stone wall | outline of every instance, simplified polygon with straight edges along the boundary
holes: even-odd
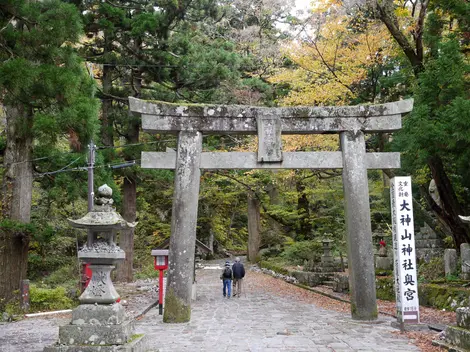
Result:
[[[427,262],[431,259],[435,257],[442,257],[444,253],[444,244],[441,238],[425,223],[423,227],[420,228],[420,231],[415,234],[416,257],[417,261],[423,260]]]

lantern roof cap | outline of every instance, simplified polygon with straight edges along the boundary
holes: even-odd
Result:
[[[112,206],[113,202],[112,195],[112,189],[106,184],[98,188],[98,195],[95,199],[95,203],[93,209],[80,219],[68,219],[68,220],[72,227],[81,228],[99,231],[106,231],[114,229],[123,229],[135,227],[137,223],[129,223],[118,213],[115,210]]]

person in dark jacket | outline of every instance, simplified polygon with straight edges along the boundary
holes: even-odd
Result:
[[[230,267],[230,263],[226,260],[225,266],[222,272],[220,277],[223,281],[223,296],[229,298],[230,298],[231,294],[231,287],[232,283],[233,275],[232,269]]]
[[[235,262],[232,266],[233,280],[233,294],[234,298],[236,296],[240,297],[241,296],[243,279],[245,275],[245,270],[243,265],[241,262],[239,257],[235,257]]]

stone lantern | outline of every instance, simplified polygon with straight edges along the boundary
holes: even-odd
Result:
[[[331,248],[332,244],[334,241],[328,238],[325,238],[321,240],[323,249],[323,254],[321,257],[321,263],[322,271],[325,272],[331,272],[335,271],[334,259],[331,253]]]
[[[98,197],[95,198],[95,204],[92,210],[83,217],[77,220],[68,220],[72,227],[88,230],[87,244],[78,252],[78,258],[83,261],[89,263],[92,274],[91,280],[87,287],[79,299],[81,304],[111,304],[116,302],[120,298],[114,287],[110,277],[110,273],[115,267],[116,262],[121,261],[125,259],[125,252],[115,243],[117,231],[136,226],[127,222],[117,213],[113,207],[112,190],[109,186],[104,185],[98,188]]]
[[[127,316],[123,307],[118,301],[120,297],[114,287],[110,275],[116,262],[125,259],[125,252],[115,244],[117,231],[136,226],[125,221],[113,208],[112,191],[109,186],[105,185],[98,188],[98,192],[93,209],[83,217],[77,220],[69,220],[70,224],[76,228],[88,230],[87,244],[78,252],[78,258],[91,264],[92,277],[86,289],[79,298],[80,305],[73,310],[71,324],[59,327],[59,339],[58,344],[46,347],[43,351],[70,351],[140,351],[145,349],[143,336],[133,337],[133,323]]]

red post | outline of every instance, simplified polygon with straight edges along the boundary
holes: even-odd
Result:
[[[80,282],[80,290],[82,294],[90,282],[92,276],[92,272],[90,268],[89,267],[90,264],[88,263],[82,262],[82,270]]]
[[[163,285],[164,270],[160,269],[159,272],[159,315],[162,315],[163,311]]]
[[[168,250],[152,250],[152,256],[154,256],[154,266],[155,270],[159,270],[159,315],[163,315],[163,295],[164,285],[163,281],[164,275],[164,270],[168,269]]]

